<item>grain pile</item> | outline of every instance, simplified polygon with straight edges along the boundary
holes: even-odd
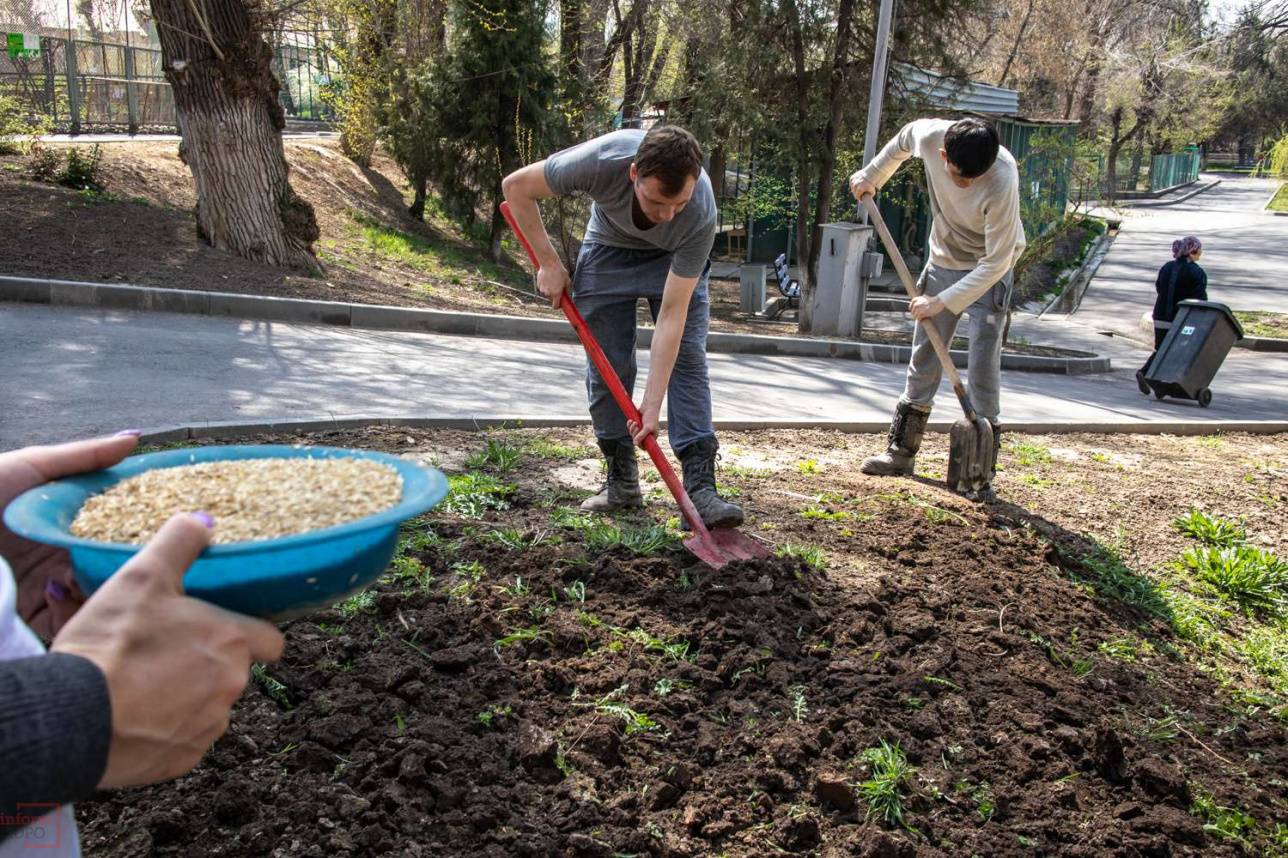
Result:
[[[402,497],[402,478],[393,467],[374,461],[359,459],[274,458],[211,462],[149,471],[121,482],[86,501],[70,527],[73,535],[105,542],[137,544],[146,542],[174,513],[204,511],[215,518],[214,544],[269,539],[335,526],[371,515],[395,505]]]

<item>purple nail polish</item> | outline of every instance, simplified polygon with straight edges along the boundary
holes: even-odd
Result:
[[[132,436],[137,437],[142,435],[142,429],[127,429],[116,433],[114,437]]]
[[[191,516],[200,522],[208,529],[212,529],[215,523],[213,518],[210,514],[203,511],[191,512]]]
[[[55,601],[64,601],[69,595],[67,588],[59,582],[51,579],[47,581],[44,589],[46,594]]]

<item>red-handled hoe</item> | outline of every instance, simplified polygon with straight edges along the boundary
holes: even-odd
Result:
[[[735,529],[708,530],[655,438],[649,434],[643,445],[678,504],[691,530],[691,536],[682,543],[691,553],[710,566],[718,568],[731,561],[764,557],[770,554],[767,546],[754,538]],[[642,417],[569,295],[565,293],[561,302],[561,308],[576,332],[591,361],[607,384],[616,402],[629,421],[642,424]],[[501,203],[501,211],[527,253],[535,269],[540,267],[530,244],[518,226],[507,203]]]

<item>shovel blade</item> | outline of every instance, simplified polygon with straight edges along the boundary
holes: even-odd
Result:
[[[717,569],[734,560],[746,560],[767,557],[771,553],[767,545],[735,529],[710,530],[706,535],[694,535],[684,541],[684,547],[709,566]]]
[[[954,423],[950,431],[950,447],[947,483],[952,490],[962,494],[972,494],[986,488],[991,480],[987,470],[993,459],[994,434],[991,425],[985,418],[977,417],[974,421],[963,418]]]

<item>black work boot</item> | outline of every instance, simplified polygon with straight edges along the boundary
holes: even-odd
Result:
[[[606,479],[599,493],[585,500],[580,507],[582,511],[594,513],[606,513],[622,509],[643,507],[643,499],[639,483],[639,472],[634,442],[629,437],[622,439],[599,439],[598,444],[606,459]]]
[[[913,473],[915,457],[921,445],[931,409],[901,401],[898,405],[889,430],[887,450],[881,454],[865,459],[860,467],[863,474],[883,476],[909,475]]]
[[[710,529],[737,527],[744,521],[744,514],[740,507],[719,497],[716,490],[715,465],[719,443],[713,435],[695,441],[676,453],[682,464],[684,486],[705,525]],[[682,521],[681,529],[688,530],[687,521]]]

